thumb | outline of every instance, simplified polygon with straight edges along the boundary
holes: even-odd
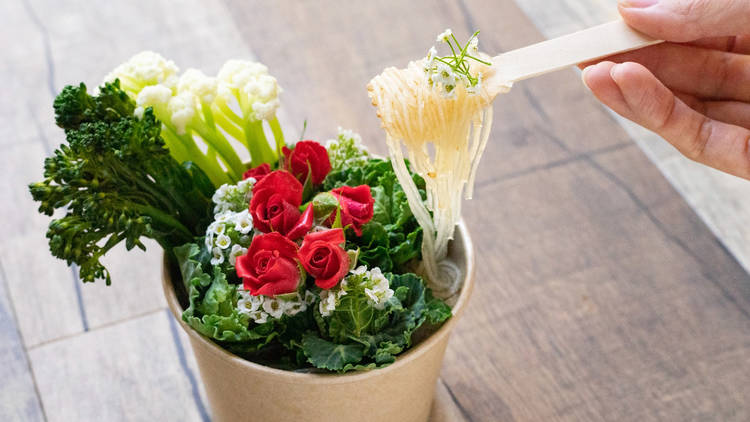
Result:
[[[729,36],[745,34],[749,31],[747,23],[750,15],[750,0],[618,0],[619,11],[625,21],[632,27],[653,37],[673,42],[686,42],[707,37]]]

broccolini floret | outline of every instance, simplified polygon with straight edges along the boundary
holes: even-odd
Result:
[[[40,202],[39,211],[50,216],[57,209],[64,209],[66,215],[51,222],[47,234],[52,255],[79,266],[81,280],[88,283],[102,278],[110,285],[110,275],[99,259],[124,239],[128,250],[137,247],[145,249],[140,237],[154,238],[168,253],[173,247],[192,241],[195,236],[203,233],[211,218],[213,184],[202,170],[189,161],[180,164],[171,156],[160,135],[162,125],[149,107],[140,118],[134,116],[135,105],[116,80],[101,87],[98,96],[89,95],[84,84],[65,87],[54,101],[56,123],[65,130],[67,144],[62,144],[45,162],[44,180],[28,185],[34,200]]]

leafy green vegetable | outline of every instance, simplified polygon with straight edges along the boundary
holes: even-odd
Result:
[[[202,262],[197,259],[204,259],[208,255],[196,244],[191,243],[175,248],[175,254],[179,263],[183,279],[187,285],[189,305],[182,315],[183,320],[200,333],[220,342],[243,343],[243,349],[248,352],[256,351],[267,344],[278,335],[274,322],[270,321],[264,324],[254,325],[251,329],[249,317],[238,312],[236,305],[237,301],[237,286],[227,282],[225,274],[218,267],[214,268],[213,276],[205,272],[206,262]]]
[[[433,324],[442,323],[451,316],[451,308],[438,299],[434,298],[421,279],[413,273],[401,274],[386,274],[394,294],[382,310],[377,309],[369,304],[364,289],[360,288],[356,278],[350,279],[346,291],[333,312],[328,318],[316,311],[315,316],[319,329],[319,336],[312,333],[306,334],[303,341],[302,348],[310,363],[320,368],[344,372],[350,370],[383,366],[394,362],[397,355],[410,346],[412,336],[416,330],[426,322]]]
[[[359,363],[363,357],[364,347],[358,343],[344,344],[337,344],[323,339],[313,334],[308,334],[303,337],[302,344],[304,353],[308,356],[309,362],[318,368],[336,371],[341,371],[353,369],[353,365]]]
[[[66,215],[51,222],[47,235],[52,255],[80,266],[80,279],[86,283],[104,278],[110,284],[110,275],[99,259],[123,239],[128,250],[134,247],[145,249],[140,237],[154,238],[166,250],[192,240],[195,235],[203,232],[211,217],[211,196],[215,188],[205,174],[189,161],[181,165],[171,157],[160,136],[161,124],[148,108],[140,119],[133,116],[135,106],[116,81],[102,86],[97,96],[88,95],[85,84],[65,87],[54,102],[57,124],[65,130],[67,145],[63,144],[45,162],[44,181],[28,185],[33,198],[40,203],[39,211],[50,216],[59,208],[65,209]]]
[[[363,227],[362,237],[346,236],[350,249],[361,248],[360,261],[369,267],[378,267],[385,271],[403,272],[403,265],[420,256],[422,237],[422,231],[411,211],[405,194],[396,177],[390,162],[382,159],[369,159],[360,166],[353,166],[331,172],[324,181],[323,189],[328,190],[342,186],[355,186],[366,184],[370,186],[374,201],[374,215],[372,220]],[[420,176],[412,174],[414,181],[424,196],[424,181]]]

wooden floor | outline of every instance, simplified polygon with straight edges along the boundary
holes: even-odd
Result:
[[[654,136],[625,125],[597,104],[572,69],[524,82],[496,102],[494,132],[481,166],[474,200],[465,205],[465,216],[476,245],[480,270],[474,297],[449,346],[437,395],[434,421],[563,421],[750,420],[750,278],[739,262],[750,268],[750,184],[684,161]],[[308,120],[306,136],[321,140],[333,136],[338,125],[359,131],[374,151],[384,152],[383,135],[363,87],[381,68],[424,55],[437,33],[450,26],[461,37],[481,28],[480,46],[491,53],[503,51],[609,19],[614,2],[609,0],[518,0],[531,21],[512,0],[336,2],[270,2],[258,0],[229,0],[224,3],[190,0],[177,7],[169,0],[108,2],[105,9],[84,1],[0,0],[0,73],[7,82],[0,100],[0,213],[4,228],[0,249],[0,420],[7,421],[186,421],[211,419],[197,369],[184,333],[166,311],[159,283],[159,252],[155,244],[145,254],[118,252],[109,259],[114,285],[82,285],[69,268],[49,256],[43,234],[49,220],[38,215],[24,184],[41,177],[42,161],[63,139],[54,124],[50,102],[63,85],[82,81],[95,86],[111,68],[143,48],[163,52],[183,68],[196,67],[213,74],[227,58],[250,57],[266,63],[284,88],[282,120],[292,138]]]

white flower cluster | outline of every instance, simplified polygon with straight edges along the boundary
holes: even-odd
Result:
[[[255,323],[260,324],[267,322],[269,318],[277,319],[284,315],[292,316],[298,313],[306,310],[308,306],[314,302],[315,298],[314,294],[310,290],[305,291],[304,297],[298,293],[293,297],[288,299],[278,297],[274,298],[262,295],[254,296],[247,291],[240,287],[238,290],[239,297],[237,303],[237,308],[240,313],[248,315]]]
[[[340,169],[348,167],[357,167],[365,164],[369,156],[369,152],[363,144],[360,135],[348,129],[338,128],[338,134],[336,139],[331,139],[327,141],[325,146],[333,169]]]
[[[215,205],[214,210],[214,214],[219,214],[228,211],[233,211],[238,212],[243,210],[247,210],[249,202],[252,196],[252,189],[256,181],[253,177],[239,181],[236,185],[225,184],[219,187],[212,196],[212,200]]]
[[[345,277],[338,285],[335,289],[323,290],[320,293],[319,311],[321,315],[325,317],[330,316],[338,304],[341,297],[347,295],[347,291],[346,290],[348,283]]]
[[[251,115],[257,120],[268,120],[273,118],[280,103],[278,97],[282,90],[275,78],[268,73],[267,67],[259,63],[242,60],[229,60],[223,65],[218,74],[218,94],[227,104],[237,103],[244,115]]]
[[[463,84],[468,94],[475,94],[479,93],[481,89],[482,77],[481,73],[477,73],[475,81],[470,80],[465,71],[456,71],[456,65],[451,65],[445,62],[454,60],[454,57],[448,56],[443,58],[439,57],[436,49],[433,45],[429,50],[424,62],[424,69],[429,85],[438,87],[443,96],[447,98],[453,98],[457,95],[455,89],[459,84]],[[436,37],[436,41],[450,44],[455,41],[451,29],[447,29]],[[478,54],[478,38],[475,34],[469,41],[467,48],[467,54],[475,55]],[[457,50],[461,50],[460,46],[452,47],[455,55]]]
[[[363,289],[369,304],[378,310],[384,309],[386,304],[393,296],[394,292],[390,287],[388,279],[383,275],[381,270],[377,267],[368,271],[365,266],[360,266],[355,269],[351,270],[349,275],[341,281],[335,289],[323,290],[320,293],[320,297],[319,310],[321,315],[325,317],[330,316],[339,304],[340,298],[346,295],[355,288]]]
[[[367,272],[364,266],[361,266],[351,272],[354,274],[358,273],[366,275],[361,282],[361,286],[365,287],[364,291],[368,298],[368,302],[376,309],[380,310],[384,309],[386,302],[393,296],[394,292],[390,287],[388,279],[382,274],[381,270],[377,267],[376,267]]]
[[[215,266],[220,265],[226,261],[233,267],[237,257],[243,255],[247,252],[247,248],[251,242],[251,232],[253,228],[252,221],[252,217],[247,209],[245,210],[238,212],[228,210],[220,213],[215,216],[215,220],[209,225],[206,231],[205,244],[208,249],[212,252],[211,264]]]

